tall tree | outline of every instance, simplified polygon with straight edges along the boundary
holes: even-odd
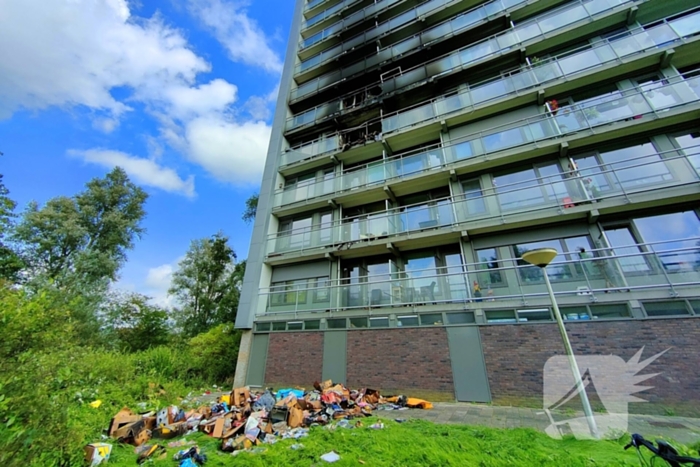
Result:
[[[234,321],[241,287],[238,281],[240,270],[236,270],[236,254],[228,244],[228,238],[220,232],[211,237],[192,241],[190,248],[174,273],[169,293],[176,297],[180,307],[177,313],[178,324],[185,334],[192,335],[207,331],[214,325]]]
[[[29,204],[15,230],[14,238],[22,245],[24,258],[30,269],[30,275],[46,277],[60,285],[65,284],[69,278],[77,279],[80,283],[116,280],[118,271],[126,259],[126,252],[133,247],[134,240],[145,232],[140,223],[146,215],[143,207],[148,195],[131,182],[123,169],[117,167],[104,177],[91,180],[84,191],[72,197],[55,197],[41,207],[35,202]]]
[[[259,197],[259,194],[255,193],[248,198],[245,203],[246,204],[246,208],[242,215],[242,219],[248,224],[254,220],[256,216]]]
[[[8,244],[6,239],[13,226],[13,221],[15,214],[16,202],[9,197],[9,191],[3,183],[3,175],[0,173],[0,280],[7,280],[13,282],[17,280],[17,275],[24,265],[21,260],[14,250]]]
[[[150,297],[136,293],[112,292],[109,297],[105,306],[105,321],[107,335],[113,335],[120,349],[132,352],[143,350],[153,347],[166,344],[169,338],[168,316],[166,310],[156,305],[149,303]]]

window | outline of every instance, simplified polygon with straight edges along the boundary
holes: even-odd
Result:
[[[543,204],[557,204],[564,203],[569,194],[566,188],[562,174],[558,164],[536,165],[532,168],[496,176],[493,181],[501,209],[505,211],[522,209]]]
[[[428,314],[420,315],[420,322],[421,326],[443,325],[443,318],[441,313],[437,313],[433,314]]]
[[[467,216],[471,216],[484,213],[486,212],[486,208],[480,182],[478,179],[475,179],[462,182],[462,187],[464,195],[466,212]]]
[[[373,318],[369,318],[369,320],[370,328],[389,327],[389,318],[387,317],[371,317]]]
[[[674,273],[679,272],[696,272],[700,267],[700,245],[697,239],[700,235],[700,221],[694,211],[681,212],[635,219],[634,223],[642,238],[643,242],[650,243],[648,250],[654,253],[663,268],[668,272]]]
[[[366,318],[350,318],[350,328],[367,328],[368,326],[368,319]]]
[[[295,322],[288,322],[287,325],[287,330],[302,330],[303,328],[303,322],[299,321]]]
[[[665,316],[684,315],[688,315],[689,311],[684,301],[675,300],[677,301],[644,302],[642,302],[645,311],[648,316]]]
[[[318,303],[329,302],[330,296],[330,281],[329,277],[321,277],[312,279],[313,294],[313,299],[314,303]]]
[[[501,271],[499,269],[498,254],[496,248],[488,248],[475,251],[479,263],[477,267],[480,270],[488,271],[490,272],[479,273],[478,276],[479,284],[485,287],[496,285],[502,285],[504,281]]]
[[[629,310],[626,304],[602,304],[598,305],[591,305],[589,306],[593,319],[602,319],[625,318],[629,318],[630,314]]]
[[[538,267],[530,265],[520,258],[528,251],[543,248],[553,248],[559,253],[546,269],[551,280],[562,280],[585,279],[583,267],[587,268],[585,274],[594,275],[593,267],[584,260],[591,256],[585,252],[591,249],[588,237],[582,236],[563,239],[548,240],[513,246],[514,256],[518,258],[517,262],[520,279],[526,283],[543,281],[542,270]]]
[[[474,323],[475,321],[474,314],[470,312],[456,312],[452,313],[446,313],[447,324],[453,325]]]
[[[295,305],[306,304],[307,298],[308,279],[299,279],[297,280],[272,283],[270,287],[270,302],[271,306]]]
[[[419,324],[418,316],[414,315],[410,316],[398,316],[398,319],[397,326],[401,327],[408,326],[418,326]]]
[[[485,312],[486,319],[488,323],[514,323],[516,322],[514,310],[494,310],[490,311]]]
[[[320,320],[309,320],[304,322],[304,329],[307,330],[319,330],[320,328]]]
[[[543,309],[533,309],[517,310],[518,318],[519,322],[544,321],[551,321],[552,317],[549,308],[545,308]]]
[[[590,316],[588,310],[586,306],[579,306],[577,307],[564,307],[560,309],[561,314],[563,320],[589,320]]]
[[[700,171],[700,133],[687,134],[689,135],[676,136],[674,139],[678,147],[682,148],[683,152],[694,167],[696,171]]]
[[[267,323],[256,323],[256,331],[263,332],[270,331],[271,327],[271,325],[268,321]]]
[[[340,318],[338,319],[328,319],[327,322],[327,328],[330,329],[345,329],[347,326],[346,319],[344,318]]]
[[[272,325],[272,330],[275,331],[282,331],[286,330],[286,322],[273,322]]]

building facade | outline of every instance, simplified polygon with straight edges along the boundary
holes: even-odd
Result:
[[[670,0],[299,0],[296,6],[266,164],[236,327],[245,330],[235,382],[249,385],[302,384],[329,378],[355,386],[372,386],[467,401],[514,402],[541,399],[543,365],[550,356],[563,353],[540,268],[529,266],[519,258],[530,249],[553,246],[560,254],[547,269],[576,351],[583,354],[616,354],[627,360],[645,345],[644,357],[671,347],[649,370],[664,373],[652,381],[648,399],[666,403],[700,401],[700,378],[689,371],[699,359],[700,298],[700,1]]]

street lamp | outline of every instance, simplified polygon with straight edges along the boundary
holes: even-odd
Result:
[[[583,405],[583,409],[591,432],[594,438],[598,439],[599,435],[597,427],[592,411],[581,377],[580,373],[560,312],[552,287],[547,274],[546,268],[550,263],[558,254],[557,250],[549,247],[528,251],[521,256],[523,261],[541,268],[553,308],[555,317],[563,340],[572,373]]]

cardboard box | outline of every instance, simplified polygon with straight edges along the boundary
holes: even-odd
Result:
[[[290,428],[296,428],[302,426],[303,422],[303,412],[301,409],[294,407],[289,408],[289,413],[287,423]]]
[[[250,393],[247,387],[241,388],[234,388],[230,396],[230,400],[232,401],[232,405],[236,407],[243,407],[248,404],[248,400],[250,397]]]
[[[102,443],[92,443],[94,444],[89,444],[84,447],[85,455],[85,459],[91,467],[99,465],[103,462],[107,462],[110,456],[112,448],[112,444]]]
[[[115,416],[111,421],[109,431],[109,437],[116,437],[115,435],[118,430],[125,426],[141,420],[141,416],[133,413],[128,407],[123,407]]]

